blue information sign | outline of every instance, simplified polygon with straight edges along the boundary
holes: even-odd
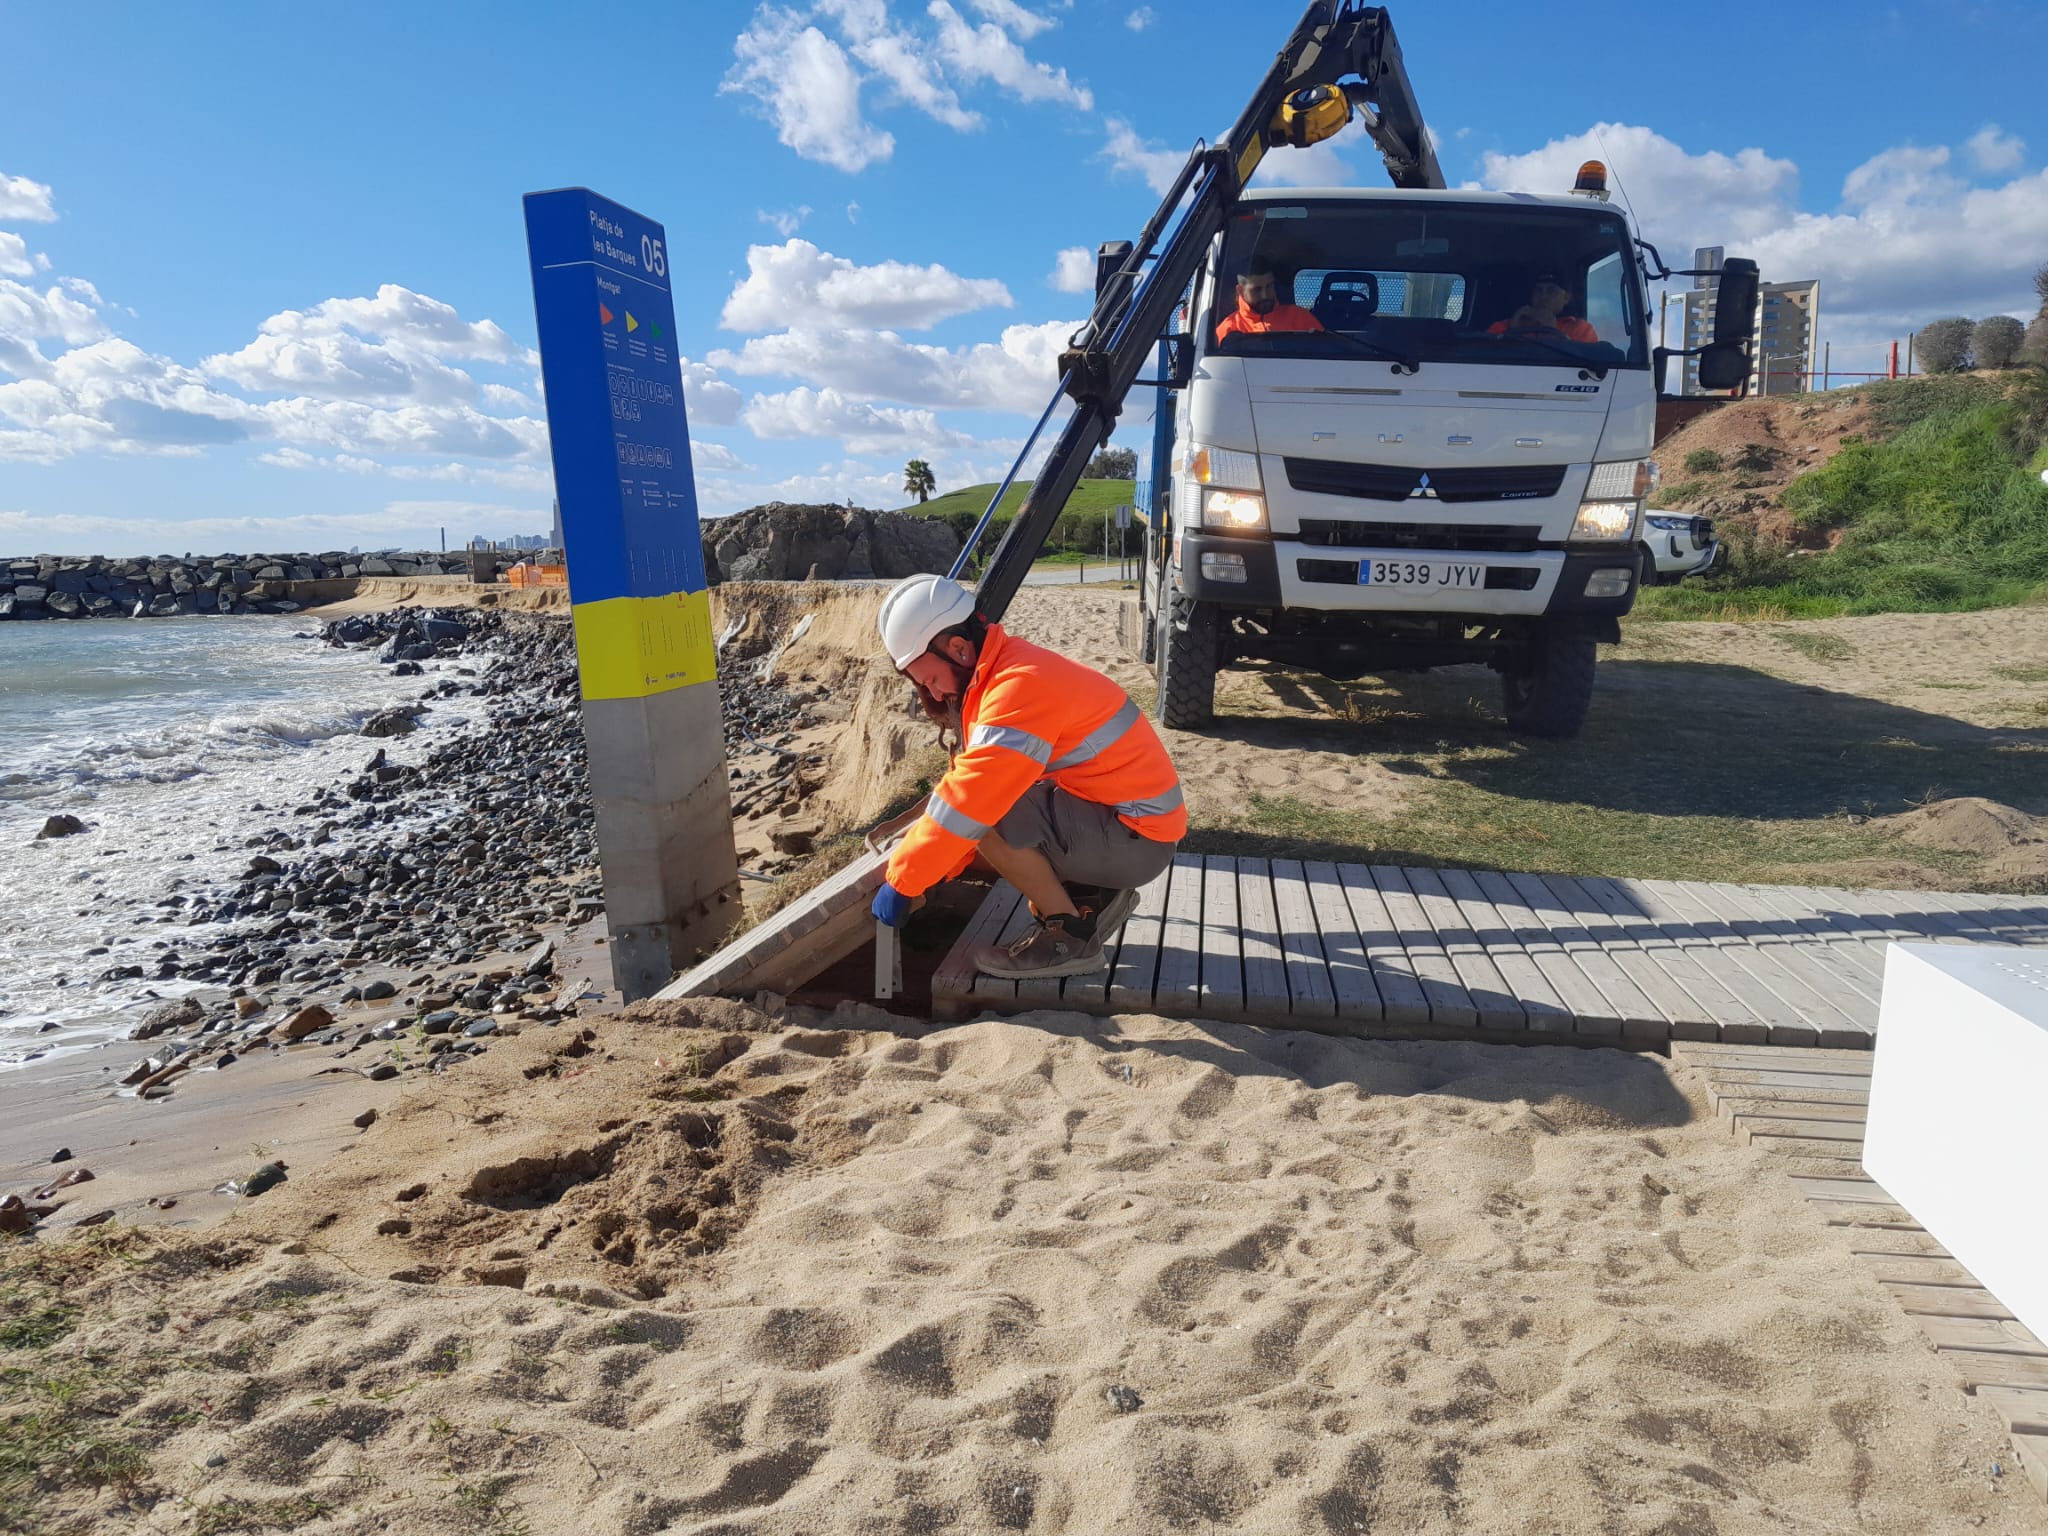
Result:
[[[713,678],[714,653],[663,226],[584,188],[528,194],[524,200],[555,479],[560,505],[584,698],[639,698]]]

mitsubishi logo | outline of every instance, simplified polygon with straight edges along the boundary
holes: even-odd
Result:
[[[1410,494],[1411,499],[1415,498],[1438,499],[1437,493],[1431,486],[1428,473],[1424,472],[1420,478],[1418,485]]]

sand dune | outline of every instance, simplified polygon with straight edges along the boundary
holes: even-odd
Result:
[[[533,1031],[403,1101],[315,1177],[283,1185],[207,1239],[159,1233],[79,1290],[98,1304],[78,1346],[134,1351],[145,1336],[173,1344],[179,1360],[129,1416],[163,1428],[154,1465],[182,1499],[80,1528],[184,1531],[205,1505],[320,1496],[319,1531],[752,1532],[1817,1532],[2048,1531],[2048,1517],[2017,1477],[1990,1478],[2006,1440],[1791,1189],[1702,1112],[1663,1060],[1610,1051],[1357,1041],[1156,1019],[1043,1014],[901,1033],[810,1027],[719,1004],[649,1005],[583,1030]]]

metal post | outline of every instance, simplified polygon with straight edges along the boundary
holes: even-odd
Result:
[[[1915,338],[1912,334],[1908,336],[1906,344],[1905,376],[1909,378],[1913,375],[1914,367],[1914,346]]]
[[[1831,343],[1824,343],[1823,350],[1823,377],[1822,392],[1826,393],[1831,386],[1830,380],[1831,370]]]

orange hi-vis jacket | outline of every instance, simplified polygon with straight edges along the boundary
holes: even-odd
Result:
[[[991,623],[961,707],[964,745],[889,861],[886,878],[902,895],[916,896],[964,871],[979,842],[1041,777],[1077,798],[1112,807],[1123,823],[1143,836],[1171,844],[1185,835],[1187,819],[1177,774],[1153,725],[1112,678],[1052,651],[1013,637]]]

